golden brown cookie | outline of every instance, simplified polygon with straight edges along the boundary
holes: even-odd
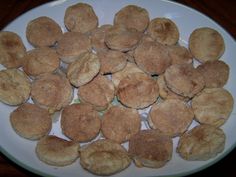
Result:
[[[135,50],[134,55],[135,61],[139,68],[143,70],[145,72],[151,75],[158,75],[162,73],[170,66],[171,62],[171,58],[169,57],[167,48],[163,45],[159,43],[151,41],[149,41],[143,40],[145,41],[141,42]]]
[[[26,37],[29,42],[35,47],[40,47],[53,46],[61,36],[62,35],[62,31],[60,26],[52,19],[48,17],[44,16],[42,16],[30,21],[27,25],[26,30]]]
[[[147,107],[152,104],[156,101],[159,95],[159,90],[157,82],[147,75],[143,73],[132,73],[134,74],[129,74],[128,76],[121,80],[118,86],[117,91],[117,96],[120,102],[126,106],[129,107],[138,109]]]
[[[160,130],[162,132],[172,137],[178,136],[185,132],[192,122],[194,115],[192,109],[184,102],[180,100],[176,99],[168,99],[160,103],[153,105],[149,114],[148,121],[151,128]]]
[[[103,136],[118,143],[122,143],[127,141],[135,134],[140,130],[141,126],[141,118],[140,118],[137,110],[123,107],[124,106],[111,106],[104,114],[102,120],[102,128],[101,128]]]
[[[138,43],[142,36],[142,33],[132,28],[125,28],[124,26],[116,25],[117,26],[112,26],[107,32],[105,36],[105,42],[107,46],[111,49],[116,50],[120,50],[118,51],[125,52],[134,49],[138,44]]]
[[[201,27],[203,28],[198,28],[194,30],[191,34],[189,38],[189,48],[192,54],[198,61],[203,62],[214,60],[216,60],[220,58],[223,55],[225,48],[224,40],[220,33],[214,29],[207,27]]]
[[[192,99],[192,107],[195,115],[195,119],[201,123],[204,124],[208,124],[219,127],[225,123],[229,117],[233,109],[234,100],[230,92],[222,88],[206,88]]]
[[[225,142],[225,137],[226,139],[224,132],[219,128],[213,127],[215,126],[205,125],[200,125],[195,127],[189,131],[185,132],[180,138],[179,143],[178,141],[177,151],[182,158],[186,160],[193,161],[195,160],[200,161],[207,160],[216,156],[216,155],[224,150]]]
[[[12,105],[18,105],[24,103],[29,97],[31,89],[31,84],[29,79],[25,73],[19,70],[15,69],[6,69],[0,71],[0,101],[7,104]]]
[[[38,158],[43,162],[49,165],[56,166],[64,166],[69,165],[76,161],[76,160],[79,156],[79,148],[80,146],[78,142],[68,141],[53,135],[49,135],[44,137],[38,141],[36,147],[36,151],[35,149]]]
[[[96,77],[90,82],[89,83],[79,87],[78,93],[78,97],[82,100],[81,101],[89,104],[93,106],[94,108],[95,109],[99,111],[104,110],[107,108],[113,99],[115,95],[115,91],[114,84],[105,76],[98,75],[97,77]]]
[[[70,64],[67,69],[67,76],[73,86],[78,87],[88,83],[89,82],[99,73],[100,67],[100,63],[98,58],[96,54],[90,53],[85,53],[80,59],[75,61],[71,63]]]
[[[187,64],[183,64],[179,65],[175,64],[177,65],[172,65],[168,68],[164,74],[164,76],[168,89],[169,87],[172,91],[185,97],[189,97],[190,98],[201,91],[205,86],[204,78],[203,78],[202,74],[198,71],[191,65]]]
[[[75,141],[83,142],[87,142],[90,141],[95,138],[98,134],[100,130],[101,124],[101,122],[97,111],[94,110],[93,107],[87,104],[73,104],[65,107],[62,112],[61,117],[61,126],[63,134],[64,134],[71,139]]]
[[[224,62],[220,60],[215,60],[217,61],[208,61],[202,64],[197,67],[197,70],[203,75],[205,82],[207,88],[215,88],[222,87],[227,83],[229,76],[230,69],[228,65]]]
[[[130,74],[135,73],[145,73],[140,69],[139,69],[135,63],[133,63],[127,62],[127,64],[124,69],[123,69],[120,71],[113,74],[112,75],[112,80],[116,88],[117,88],[121,80]]]
[[[189,50],[186,48],[182,46],[178,45],[172,45],[167,47],[169,56],[170,56],[172,65],[175,64],[185,64],[183,63],[189,64],[193,64],[193,57]]]
[[[87,146],[81,148],[80,151],[80,163],[83,168],[94,174],[99,175],[111,175],[119,172],[123,170],[129,166],[131,162],[131,160],[127,153],[126,149],[119,144],[112,141],[110,140],[103,139],[93,142]]]
[[[26,49],[20,37],[16,33],[12,32],[5,31],[1,31],[0,34],[0,64],[1,64],[7,68],[17,68],[21,66],[23,62],[23,58],[26,52]]]
[[[33,82],[32,84],[31,97],[35,103],[49,110],[50,113],[52,113],[59,110],[67,105],[71,102],[73,94],[73,90],[67,78],[65,76],[55,73],[57,74],[45,73],[47,74],[42,74],[37,77]]]
[[[107,50],[100,50],[97,54],[101,65],[100,72],[102,74],[112,74],[123,69],[126,66],[127,62],[127,55],[119,51]]]
[[[91,36],[90,34],[92,48],[96,51],[107,49],[109,48],[105,45],[105,35],[107,32],[112,26],[113,25],[107,24],[105,25],[103,25],[98,28],[94,29],[91,33]]]
[[[64,19],[64,23],[68,31],[78,32],[85,33],[90,32],[98,26],[98,18],[95,13],[93,9],[89,4],[83,3],[77,3],[77,4],[70,6],[66,9]]]
[[[188,101],[190,99],[187,97],[185,97],[181,95],[177,94],[169,89],[166,84],[166,82],[164,78],[164,74],[160,75],[159,75],[157,79],[157,82],[158,84],[160,97],[165,100],[166,99],[179,99],[184,101]]]
[[[90,51],[91,51],[91,42],[88,36],[84,34],[76,32],[65,32],[58,41],[58,43],[56,49],[57,52],[61,60],[66,63],[71,63],[76,60],[81,58],[84,54]]]
[[[52,48],[42,47],[44,48],[39,48],[33,49],[27,52],[24,58],[23,70],[29,75],[35,77],[41,74],[47,73],[51,73],[58,69],[60,65],[60,61],[58,56],[55,50],[51,49]]]
[[[157,130],[142,130],[139,132],[130,139],[128,152],[134,161],[136,166],[139,167],[159,168],[164,166],[172,157],[172,153],[173,147],[172,139],[168,136],[162,133]]]
[[[114,21],[114,25],[122,25],[126,27],[127,28],[133,28],[137,30],[137,31],[144,32],[147,27],[149,23],[149,14],[147,10],[138,6],[134,5],[129,5],[124,7],[115,14]]]
[[[177,43],[179,39],[179,32],[178,28],[174,22],[170,19],[166,18],[155,18],[150,21],[147,31],[147,35],[148,34],[154,39],[158,42],[165,45],[173,45]]]
[[[41,108],[34,104],[26,103],[21,105],[10,114],[10,120],[12,127],[15,131],[16,133],[22,137],[32,140],[37,140],[46,135],[50,132],[52,125],[52,121],[51,117],[49,113],[46,109]]]

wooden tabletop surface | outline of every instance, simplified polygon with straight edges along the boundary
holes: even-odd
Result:
[[[236,1],[230,0],[177,0],[177,2],[184,4],[197,10],[205,14],[214,20],[223,27],[236,39]],[[8,0],[6,1],[0,1],[0,30],[4,27],[18,16],[25,12],[46,2],[50,2],[47,0]],[[208,168],[190,176],[197,177],[204,177],[211,176],[215,174],[218,176],[231,177],[236,177],[236,171],[235,167],[236,161],[236,149],[235,149],[223,159],[219,162]],[[10,176],[26,177],[31,176],[35,176],[32,173],[22,168],[11,161],[0,152],[0,175],[5,177]]]

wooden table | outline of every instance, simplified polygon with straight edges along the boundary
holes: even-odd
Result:
[[[178,0],[176,1],[186,5],[194,8],[202,12],[210,17],[217,22],[222,26],[236,39],[236,1],[230,0]],[[6,1],[0,1],[0,29],[1,29],[18,16],[23,13],[35,7],[49,1],[47,0],[8,0]],[[231,153],[222,160],[221,161],[206,169],[191,176],[200,177],[211,176],[215,174],[218,176],[231,177],[236,177],[236,148]],[[0,153],[0,175],[5,177],[10,176],[16,176],[20,177],[35,176],[31,173],[15,164],[15,163],[7,159],[4,155]]]

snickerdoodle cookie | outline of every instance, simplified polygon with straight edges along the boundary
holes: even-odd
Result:
[[[20,37],[16,33],[7,31],[1,31],[0,34],[0,64],[1,64],[7,68],[17,68],[21,66],[23,62],[23,58],[26,52],[26,49]]]

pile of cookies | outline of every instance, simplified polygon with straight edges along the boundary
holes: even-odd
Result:
[[[27,51],[21,39],[16,33],[5,31],[0,32],[0,63],[7,68],[0,71],[0,102],[13,106],[18,106],[10,115],[10,120],[13,130],[22,137],[31,140],[37,140],[36,151],[37,156],[41,161],[54,166],[64,166],[72,164],[79,157],[81,166],[88,171],[98,175],[110,175],[121,171],[128,167],[133,159],[137,167],[161,168],[172,159],[173,149],[185,160],[208,160],[223,151],[226,138],[221,126],[228,120],[233,108],[233,97],[224,87],[228,80],[230,70],[228,65],[220,59],[225,49],[224,40],[219,32],[206,26],[194,30],[189,37],[189,50],[179,44],[180,33],[176,24],[171,19],[160,17],[150,20],[148,10],[134,5],[129,5],[118,11],[115,15],[113,25],[107,24],[98,27],[98,18],[90,4],[78,3],[67,8],[64,17],[64,23],[68,31],[63,33],[60,26],[53,19],[44,16],[34,19],[28,23],[26,30],[26,36],[29,43],[36,48]],[[61,111],[60,123],[62,133],[70,140],[66,140],[54,135],[49,135],[53,125],[52,117],[57,111]],[[141,130],[141,116],[138,111],[151,106],[146,120],[149,127]],[[178,148],[174,148],[172,138],[179,137]],[[81,103],[73,103],[75,91]],[[193,121],[197,121],[199,125],[191,129],[189,127]],[[199,61],[199,66],[194,67],[193,61]],[[122,144],[129,142],[128,151]],[[119,102],[115,106],[112,101],[117,98]]]

